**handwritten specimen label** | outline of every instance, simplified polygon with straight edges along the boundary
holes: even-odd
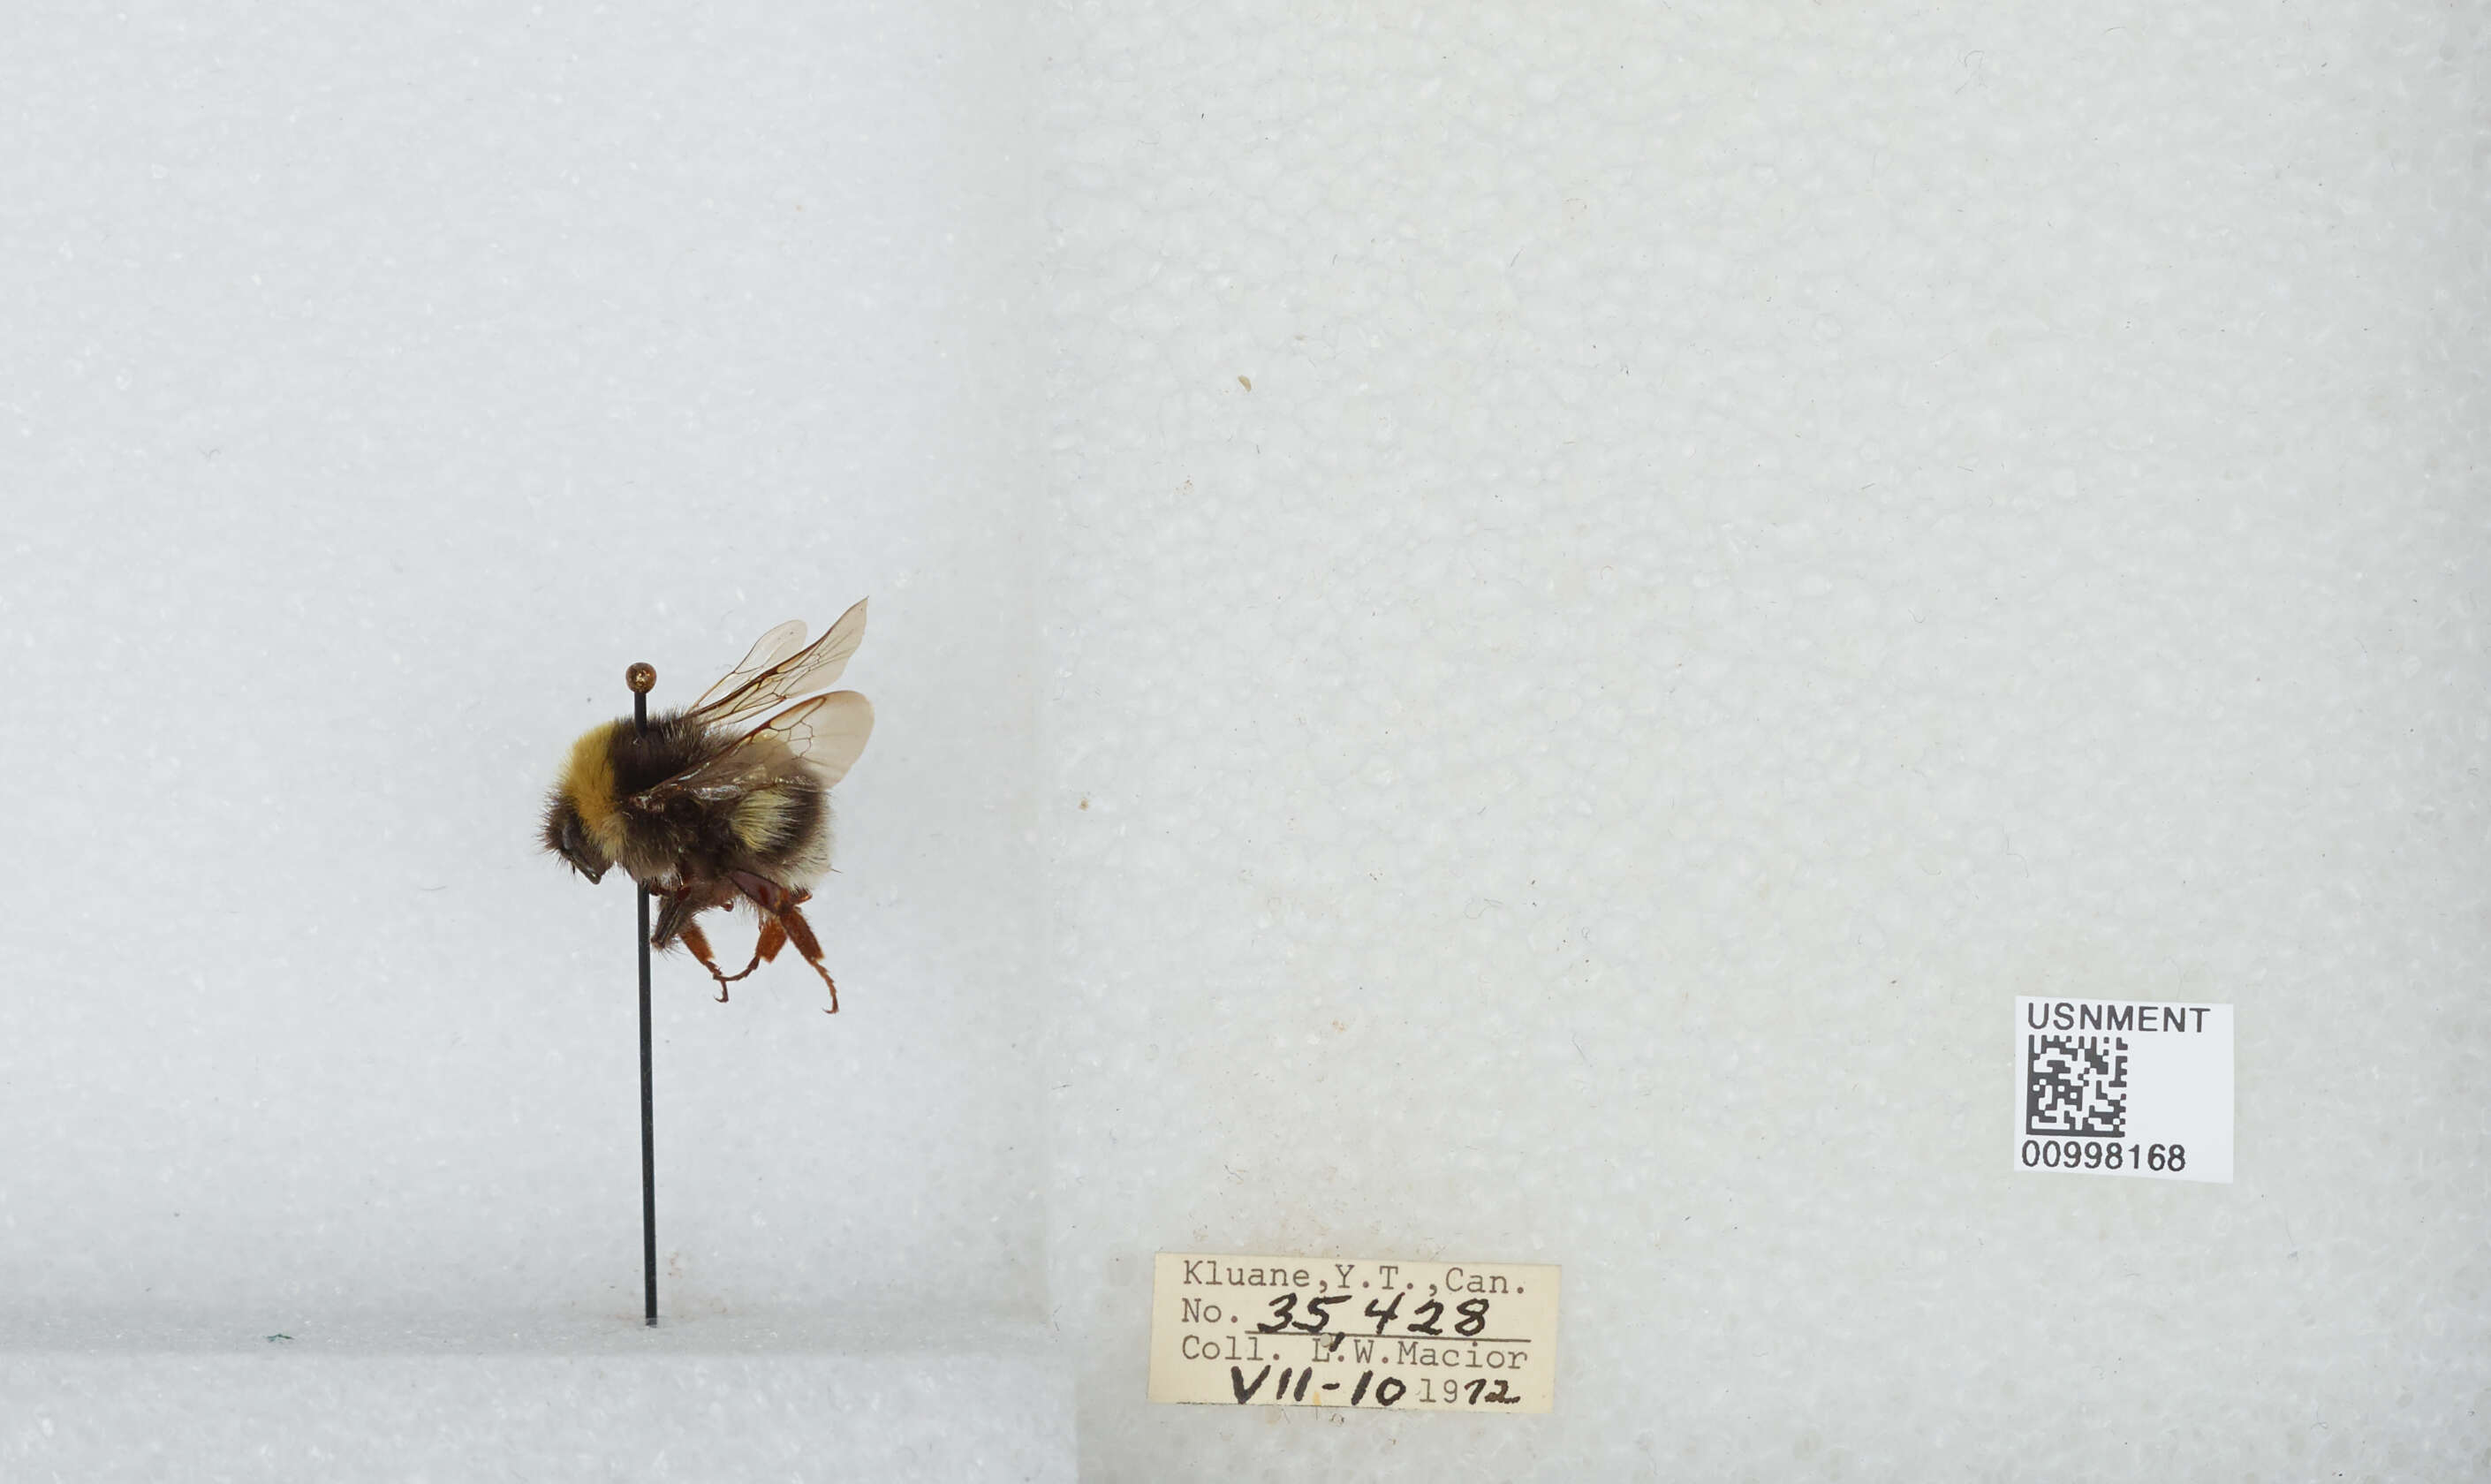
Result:
[[[1148,1393],[1154,1402],[1227,1405],[1292,1405],[1546,1413],[1553,1407],[1560,1268],[1550,1266],[1161,1253],[1156,1256]]]

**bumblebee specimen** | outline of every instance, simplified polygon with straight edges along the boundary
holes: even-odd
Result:
[[[790,942],[824,979],[836,1011],[836,989],[801,908],[830,862],[829,790],[843,777],[869,739],[874,714],[865,696],[852,690],[810,696],[749,725],[777,706],[835,684],[864,637],[867,605],[860,600],[815,642],[800,649],[806,626],[793,620],[763,636],[740,664],[686,710],[652,715],[642,731],[630,717],[600,725],[577,739],[546,804],[542,844],[593,883],[617,864],[661,902],[650,941],[660,951],[681,941],[718,983],[719,997]],[[761,920],[752,960],[734,975],[720,971],[696,917],[747,902]]]

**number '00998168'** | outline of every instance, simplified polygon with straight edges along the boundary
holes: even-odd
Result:
[[[2186,1148],[2180,1144],[2126,1145],[2091,1139],[2026,1140],[2021,1148],[2021,1161],[2027,1168],[2121,1170],[2126,1168],[2177,1173],[2186,1170]]]

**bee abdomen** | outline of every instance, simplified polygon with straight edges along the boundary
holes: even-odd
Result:
[[[729,823],[738,840],[747,851],[761,852],[767,850],[781,834],[794,804],[789,791],[782,787],[764,787],[744,797],[733,808]]]
[[[758,858],[775,864],[796,864],[811,855],[821,832],[825,810],[821,791],[808,780],[792,778],[776,780],[738,800],[729,822],[739,844]]]

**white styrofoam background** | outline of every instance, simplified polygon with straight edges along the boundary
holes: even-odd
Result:
[[[1250,7],[1086,8],[1057,27],[1047,106],[1053,321],[1048,884],[1067,991],[1055,1101],[1051,1268],[1081,1386],[1084,1475],[1100,1479],[2455,1478],[2491,1467],[2485,968],[2485,229],[2482,15],[2432,7],[1339,7],[1275,24]],[[1539,1420],[1150,1409],[1138,1382],[1149,1253],[1158,1249],[1500,1259],[1567,1266],[1558,1412]],[[2239,1182],[2224,1188],[2015,1176],[1999,1147],[2013,1084],[2000,1047],[2018,992],[2187,999],[2239,1005]]]
[[[993,6],[277,13],[233,6],[17,9],[0,20],[0,503],[9,1035],[0,1038],[0,1446],[15,1470],[146,1477],[148,1429],[187,1427],[237,1477],[786,1468],[856,1476],[1064,1477],[1102,1478],[2455,1477],[2489,1467],[2485,955],[2482,19],[2420,6],[2059,10]],[[768,624],[873,595],[873,630],[852,672],[881,729],[841,795],[842,865],[818,909],[845,1010],[788,970],[718,1007],[681,960],[660,972],[660,1136],[671,1329],[638,1334],[629,903],[532,856],[535,802],[570,735],[620,708],[627,659],[687,697]],[[1535,1420],[1151,1408],[1141,1398],[1148,1254],[1174,1248],[1553,1261],[1568,1269],[1559,1411]],[[2241,1176],[2230,1187],[2019,1177],[2004,1167],[2002,1028],[2019,992],[2237,1004]]]
[[[859,1353],[843,1343],[628,1354],[591,1341],[549,1352],[468,1336],[439,1349],[392,1332],[377,1349],[251,1340],[249,1350],[157,1348],[133,1354],[0,1353],[0,1396],[7,1396],[13,1479],[724,1479],[826,1478],[1040,1481],[1067,1484],[1074,1478],[1070,1387],[1061,1370],[1026,1341],[967,1353]]]
[[[538,852],[534,818],[571,737],[629,708],[623,666],[647,658],[680,705],[787,616],[821,625],[870,593],[873,627],[847,679],[880,703],[881,729],[839,795],[840,866],[811,911],[843,991],[839,1017],[800,963],[760,975],[724,1006],[680,955],[659,968],[660,1250],[670,1312],[689,1318],[915,1314],[939,1348],[1042,1315],[1042,1109],[1036,1041],[1032,594],[1026,503],[1000,498],[1026,463],[1026,76],[1011,27],[969,8],[342,11],[188,6],[15,7],[0,26],[9,147],[0,157],[0,775],[10,779],[0,950],[13,1007],[0,1048],[0,1338],[146,1348],[203,1314],[314,1344],[358,1312],[539,1334],[567,1316],[633,1321],[640,1303],[632,899],[617,877],[592,890]],[[18,1463],[94,1478],[95,1457],[44,1451],[25,1397]]]

